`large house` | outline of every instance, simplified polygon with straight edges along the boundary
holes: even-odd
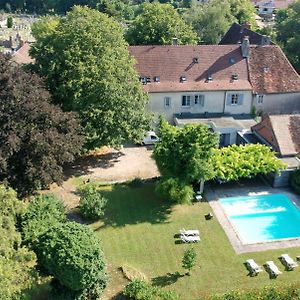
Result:
[[[250,45],[249,40],[246,36],[240,45],[191,45],[143,46],[132,46],[128,49],[136,61],[136,67],[145,91],[149,92],[149,109],[156,114],[165,116],[169,122],[178,125],[181,118],[190,118],[194,122],[198,119],[200,123],[205,123],[205,119],[214,117],[213,123],[222,117],[225,123],[224,117],[236,118],[249,115],[255,111],[277,114],[286,114],[300,112],[300,77],[291,65],[279,47],[275,45]],[[218,131],[228,135],[225,144],[234,143],[239,125],[230,123],[227,133],[221,125]]]

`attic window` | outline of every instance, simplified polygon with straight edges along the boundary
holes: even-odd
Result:
[[[234,57],[230,57],[229,59],[229,63],[232,64],[234,64],[236,62]]]
[[[194,65],[195,64],[199,63],[199,58],[198,57],[194,57],[193,60]]]
[[[234,80],[238,80],[238,74],[232,74],[231,79]]]
[[[264,66],[263,69],[264,72],[267,73],[269,72],[269,67],[268,66]]]
[[[206,82],[209,82],[213,80],[213,78],[211,74],[208,74],[206,78]]]
[[[147,83],[147,77],[143,77],[143,76],[139,78],[141,83],[144,85],[148,84]]]
[[[187,77],[184,75],[180,77],[180,82],[182,82],[182,83],[187,81]]]
[[[160,83],[160,76],[154,76],[154,82],[159,83]]]

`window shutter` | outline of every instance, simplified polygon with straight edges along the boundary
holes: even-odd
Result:
[[[243,94],[239,94],[238,97],[238,105],[242,105],[243,103],[243,99],[244,95]]]
[[[227,94],[226,104],[229,105],[231,105],[232,98],[232,94]]]
[[[200,104],[203,108],[204,106],[204,95],[201,95],[200,102]]]

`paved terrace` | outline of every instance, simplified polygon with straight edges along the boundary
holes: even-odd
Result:
[[[271,194],[277,193],[286,194],[300,210],[300,197],[293,193],[290,189],[276,188],[271,188],[270,186],[262,184],[242,184],[236,183],[216,186],[218,185],[211,186],[206,189],[205,197],[209,203],[213,210],[215,215],[222,226],[237,255],[238,254],[250,252],[256,252],[274,249],[300,247],[300,238],[287,239],[253,244],[243,244],[236,231],[230,222],[221,205],[219,204],[218,199],[227,197],[252,196],[262,194]]]

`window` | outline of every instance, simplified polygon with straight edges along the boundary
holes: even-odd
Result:
[[[204,105],[204,95],[198,94],[197,93],[194,97],[194,104],[197,105],[201,106],[202,108]]]
[[[262,104],[263,102],[264,95],[258,95],[257,98],[257,102],[258,104]]]
[[[164,104],[166,108],[172,107],[171,106],[171,98],[169,97],[165,97],[164,100]]]
[[[238,103],[238,94],[232,94],[231,97],[231,105],[237,105]]]
[[[191,96],[189,95],[183,95],[182,98],[182,106],[187,107],[189,107],[191,104]]]

